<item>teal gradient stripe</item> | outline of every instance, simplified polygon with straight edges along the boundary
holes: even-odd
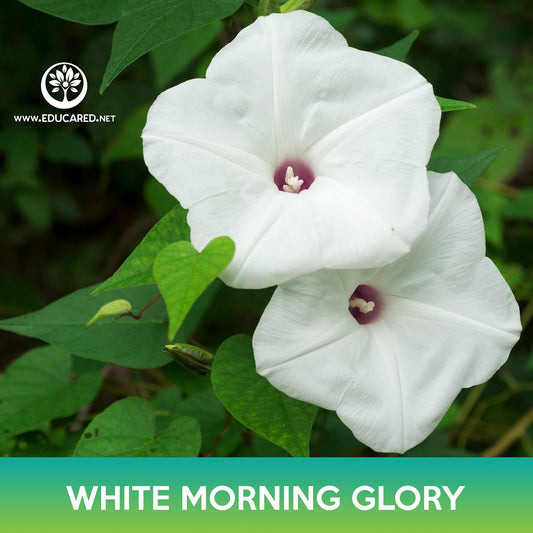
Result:
[[[323,532],[336,528],[349,531],[367,526],[372,531],[412,532],[417,531],[448,532],[497,531],[533,531],[533,459],[409,458],[339,459],[232,458],[216,459],[76,459],[2,458],[0,462],[0,518],[4,531],[25,532],[97,532],[118,531],[139,532],[187,528],[192,533],[253,531],[257,533],[277,531]],[[207,495],[216,486],[229,486],[237,495],[239,486],[251,486],[258,492],[261,485],[266,486],[272,494],[275,486],[300,486],[306,494],[308,485],[316,491],[329,484],[339,489],[338,494],[327,493],[340,498],[340,506],[334,510],[322,510],[314,499],[314,510],[308,510],[301,502],[298,510],[273,510],[267,501],[265,511],[252,511],[245,502],[243,511],[236,504],[227,511],[215,510],[208,502],[206,511],[196,507],[184,511],[181,507],[181,488],[186,484],[194,492],[205,484]],[[462,484],[465,488],[457,500],[457,510],[451,511],[446,496],[441,497],[443,510],[424,510],[422,505],[413,510],[359,510],[352,504],[352,491],[363,484],[373,487],[384,486],[384,504],[394,504],[394,493],[402,486],[411,485],[422,493],[424,486],[448,486],[453,492]],[[90,512],[82,505],[79,511],[73,510],[66,488],[72,486],[76,494],[81,484],[90,492],[92,486],[105,486],[109,494],[117,486],[169,486],[169,500],[159,502],[170,506],[168,511],[152,511],[152,492],[145,494],[145,511],[137,510],[135,492],[130,492],[130,510],[115,511],[113,501],[108,502],[107,510],[101,510],[99,492]],[[216,499],[222,506],[227,500],[228,496],[222,492]],[[406,505],[413,501],[413,496],[407,492],[402,499]],[[365,492],[360,495],[361,504],[370,494]]]

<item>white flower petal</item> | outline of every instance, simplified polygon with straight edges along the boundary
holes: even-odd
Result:
[[[275,169],[260,157],[262,145],[268,145],[248,122],[245,111],[231,102],[207,80],[190,80],[161,94],[151,108],[143,135],[145,160],[149,169],[186,208],[204,199],[228,191],[245,192],[256,187],[277,190],[271,178]],[[217,234],[217,228],[212,228],[212,235]],[[238,127],[244,122],[244,127]]]
[[[263,191],[235,191],[230,190],[204,199],[190,208],[187,219],[191,229],[191,240],[198,249],[202,249],[212,238],[212,228],[217,226],[219,234],[229,236],[238,244],[233,260],[220,277],[227,285],[248,288],[266,287],[276,283],[272,279],[274,274],[265,269],[254,272],[250,272],[247,265],[250,260],[249,256],[255,251],[257,241],[270,227],[284,207],[284,203],[279,201],[278,191],[271,190]],[[241,220],[241,224],[235,224],[235,220]]]
[[[349,48],[344,38],[323,19],[304,11],[259,18],[216,55],[207,72],[207,80],[191,80],[161,94],[152,107],[143,134],[145,160],[151,173],[188,209],[192,243],[199,249],[216,236],[228,235],[235,240],[237,253],[222,278],[235,287],[257,288],[278,284],[299,275],[322,268],[375,267],[388,263],[405,254],[426,225],[429,200],[425,167],[438,130],[440,110],[427,81],[406,64]],[[295,195],[279,191],[272,178],[280,163],[291,158],[309,163],[317,179],[309,188]]]
[[[368,336],[368,330],[357,325],[348,312],[348,298],[340,278],[335,271],[322,271],[309,276],[305,276],[277,289],[254,334],[253,343],[257,371],[279,389],[294,397],[332,409],[337,409],[345,389],[352,382],[351,369],[353,365],[354,352],[363,357]]]
[[[429,200],[426,169],[422,167],[417,169],[401,163],[376,160],[352,166],[353,174],[349,174],[346,167],[342,178],[342,170],[330,174],[330,189],[335,190],[338,198],[335,202],[332,197],[331,206],[323,202],[324,216],[331,227],[330,235],[340,235],[344,241],[344,247],[340,239],[335,254],[339,260],[324,261],[325,268],[369,268],[387,264],[406,253],[427,223]],[[332,217],[331,212],[337,210],[337,205],[342,206],[341,198],[350,199],[349,213],[344,217],[340,210],[338,216]],[[379,176],[380,187],[375,187],[376,177]],[[315,208],[319,209],[320,197]],[[404,186],[408,181],[411,186]],[[350,176],[355,178],[350,182]]]
[[[518,339],[519,323],[517,306],[505,282],[489,259],[478,262],[471,279],[480,279],[498,295],[485,298],[479,286],[473,288],[470,294],[470,312],[487,307],[502,321],[496,326],[471,319],[464,315],[453,313],[418,302],[387,296],[387,315],[369,328],[372,338],[366,358],[361,361],[359,381],[349,388],[337,412],[342,421],[352,430],[357,438],[377,451],[402,453],[424,440],[436,426],[462,388],[482,383],[494,374],[506,360],[511,349]]]
[[[219,86],[221,91],[231,94],[234,99],[245,103],[252,124],[268,125],[275,143],[275,164],[290,156],[301,155],[305,147],[301,143],[300,134],[306,115],[299,112],[303,102],[310,106],[319,102],[325,95],[320,93],[324,88],[324,80],[329,86],[329,80],[321,72],[321,53],[325,50],[329,55],[347,47],[345,39],[331,28],[325,19],[301,11],[289,14],[261,17],[252,25],[240,32],[235,39],[219,52],[208,69],[207,77]]]
[[[485,381],[504,363],[517,340],[521,327],[518,306],[508,286],[492,262],[484,256],[484,232],[478,205],[473,195],[454,174],[439,175],[430,173],[431,203],[430,226],[404,258],[380,269],[323,271],[301,277],[277,288],[254,334],[254,350],[258,371],[269,379],[272,384],[293,397],[335,410],[357,438],[377,451],[402,453],[425,439],[437,424],[461,389]],[[358,286],[368,284],[375,288],[385,300],[382,315],[374,322],[361,327],[346,309],[349,298]]]
[[[342,268],[351,265],[379,265],[389,262],[408,251],[409,247],[399,234],[392,231],[392,226],[370,210],[361,213],[368,208],[353,190],[346,190],[327,178],[318,177],[311,188],[298,195],[283,195],[276,192],[252,205],[249,211],[241,213],[243,222],[236,238],[240,244],[235,261],[225,272],[223,279],[231,285],[248,288],[273,285],[319,269],[325,266],[329,268]],[[213,208],[208,211],[222,223],[226,213],[222,211],[223,205],[217,199],[212,202]],[[420,225],[425,224],[425,216],[418,211]],[[198,218],[190,219],[192,226],[201,223]]]
[[[382,203],[390,204],[386,218],[372,208],[371,195],[360,195],[355,191],[341,186],[326,177],[318,177],[312,187],[298,195],[281,194],[276,190],[269,189],[262,193],[255,189],[235,192],[230,190],[207,198],[191,206],[188,218],[192,240],[200,250],[212,239],[211,228],[216,227],[220,233],[231,237],[239,244],[233,261],[221,277],[229,285],[247,288],[271,286],[322,268],[345,268],[349,266],[382,265],[407,252],[414,237],[401,227],[394,229],[390,221],[398,209],[396,203],[410,204],[402,189],[391,183],[391,194],[381,199]],[[426,220],[424,198],[420,198],[420,207],[412,212],[413,219],[422,227]],[[235,226],[233,221],[240,219],[241,223]]]
[[[429,224],[426,230],[414,244],[410,253],[379,273],[379,277],[387,292],[404,295],[423,301],[435,301],[443,298],[443,294],[433,295],[432,289],[435,278],[453,278],[453,283],[463,285],[464,273],[472,263],[485,256],[485,241],[483,219],[476,198],[454,173],[440,174],[429,172],[428,176],[431,198]]]
[[[339,126],[308,148],[306,152],[312,164],[317,164],[320,173],[329,174],[331,165],[341,160],[351,164],[369,160],[401,162],[408,165],[425,167],[439,132],[440,110],[431,86],[410,68],[406,73],[408,78],[413,78],[419,83],[402,94],[400,86],[391,99],[367,110],[359,111],[360,101],[353,102],[352,119]],[[382,65],[382,83],[387,87],[387,80],[391,90],[394,86],[394,76],[399,66],[406,67],[405,64],[391,61],[389,65]],[[352,91],[347,95],[357,95],[357,91]],[[370,54],[356,51],[366,57]],[[350,108],[350,102],[346,102],[346,106]]]
[[[440,109],[428,82],[410,66],[392,59],[348,47],[347,41],[322,18],[304,11],[297,11],[292,13],[259,18],[253,25],[240,32],[237,37],[218,54],[207,71],[207,77],[226,91],[230,91],[239,101],[246,102],[254,118],[254,123],[272,122],[275,133],[278,163],[287,157],[305,154],[316,143],[328,140],[329,147],[336,145],[362,120],[367,121],[366,114],[384,116],[392,120],[386,138],[401,130],[415,136],[410,146],[418,155],[411,160],[409,150],[402,155],[413,163],[421,161],[424,167],[438,133]],[[418,157],[419,152],[424,152],[422,158]],[[257,107],[257,101],[265,104]],[[323,175],[322,168],[316,172]],[[421,146],[415,145],[421,139]]]

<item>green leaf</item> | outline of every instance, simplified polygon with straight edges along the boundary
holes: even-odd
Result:
[[[108,63],[100,89],[101,94],[122,70],[148,51],[182,34],[233,14],[242,4],[244,0],[161,0],[155,3],[143,1],[141,6],[124,13],[120,19],[114,32],[111,56]]]
[[[485,178],[489,181],[504,182],[513,178],[526,157],[533,137],[533,112],[525,107],[521,114],[510,114],[506,113],[499,102],[492,97],[475,98],[474,102],[477,107],[475,113],[453,113],[444,124],[438,139],[438,149],[453,155],[465,155],[465,146],[474,153],[500,146],[505,146],[505,157],[500,157],[488,168]]]
[[[412,46],[420,34],[419,30],[414,30],[405,37],[395,43],[376,52],[381,55],[386,56],[399,61],[405,61],[406,58]]]
[[[183,366],[177,363],[173,362],[165,368],[165,377],[178,388],[182,393],[187,395],[191,393],[211,388],[211,381],[209,376],[202,376],[193,373],[184,368]]]
[[[173,415],[191,416],[199,423],[202,436],[202,443],[201,450],[203,454],[210,452],[214,443],[218,452],[224,449],[229,452],[237,446],[240,439],[239,427],[242,431],[242,426],[233,420],[235,430],[228,436],[228,428],[224,429],[228,424],[230,415],[226,411],[211,388],[190,393],[183,401],[178,391],[174,389],[164,391],[152,400],[158,416],[158,424],[163,426],[166,424],[165,420]]]
[[[280,13],[280,6],[278,0],[260,0],[258,6],[257,12],[259,16],[266,16],[272,13]]]
[[[128,118],[102,154],[101,162],[106,165],[118,161],[132,159],[142,159],[142,145],[141,134],[145,124],[149,107],[148,105],[143,105],[136,109]]]
[[[95,418],[87,428],[74,450],[74,456],[83,457],[193,457],[198,455],[201,440],[199,424],[191,417],[174,417],[160,433],[156,432],[156,418],[152,404],[141,398],[131,397],[116,402]]]
[[[453,171],[457,174],[466,185],[472,186],[488,167],[493,162],[503,149],[502,146],[497,148],[488,150],[472,155],[461,157],[432,157],[428,165],[428,170],[441,173]]]
[[[217,351],[211,374],[213,389],[228,411],[241,423],[288,451],[292,456],[308,456],[310,433],[317,410],[315,406],[292,399],[273,387],[267,380],[256,373],[252,349],[251,339],[244,335],[236,335],[226,340]]]
[[[492,93],[496,103],[506,115],[513,115],[528,114],[528,109],[523,105],[527,103],[522,96],[522,89],[519,76],[515,74],[521,69],[516,65],[512,65],[507,62],[500,59],[501,62],[495,63],[491,62],[489,76]]]
[[[152,267],[157,254],[165,247],[171,243],[178,241],[188,240],[190,231],[186,221],[186,211],[178,204],[153,227],[113,275],[97,287],[93,294],[97,294],[119,288],[150,284],[154,283]]]
[[[441,108],[441,112],[455,111],[476,108],[476,105],[471,103],[450,99],[440,97],[436,96],[436,98]]]
[[[217,279],[209,285],[196,301],[188,313],[179,330],[179,338],[175,341],[182,342],[188,340],[193,334],[211,305],[216,295],[222,286],[224,284],[219,280]]]
[[[289,0],[281,6],[281,13],[287,13],[293,11],[300,10],[304,10],[311,11],[316,4],[317,0]]]
[[[454,402],[448,409],[443,417],[440,421],[435,429],[435,431],[452,428],[457,425],[459,418],[461,414],[461,407],[458,402]]]
[[[504,222],[502,218],[502,213],[509,201],[509,199],[504,196],[499,192],[483,187],[475,187],[473,190],[475,194],[483,215],[486,239],[488,244],[492,245],[495,248],[503,251],[505,242],[504,229]]]
[[[513,220],[533,220],[533,188],[527,188],[519,191],[516,197],[515,197],[506,205],[502,211],[502,215],[506,218]]]
[[[17,443],[16,439],[10,439],[4,438],[1,434],[0,436],[0,457],[6,457],[10,456],[12,451]]]
[[[91,296],[91,287],[79,290],[54,302],[41,310],[18,317],[0,321],[0,329],[40,339],[81,357],[119,364],[133,368],[154,368],[168,363],[172,360],[161,351],[162,347],[166,343],[167,319],[163,303],[158,301],[148,309],[138,321],[126,316],[114,323],[99,322],[86,330],[85,325],[90,317],[94,315],[103,304],[112,299],[124,298],[132,303],[133,308],[141,309],[159,293],[154,285],[117,290],[109,295]],[[178,335],[178,342],[187,340]]]
[[[172,196],[168,192],[163,185],[151,176],[148,176],[144,184],[143,195],[146,202],[149,207],[159,218],[163,217],[177,205],[177,200]]]
[[[166,304],[169,318],[169,340],[172,340],[180,327],[189,310],[200,295],[230,263],[235,251],[235,245],[229,237],[218,237],[209,242],[202,252],[198,253],[190,242],[183,241],[174,243],[169,245],[158,254],[154,262],[154,277],[159,287]]]
[[[85,24],[107,24],[118,20],[122,13],[131,6],[142,3],[138,0],[77,0],[73,1],[57,0],[19,0],[25,5],[60,18]]]
[[[46,138],[43,148],[43,155],[52,162],[65,163],[83,166],[92,164],[94,160],[93,154],[91,148],[86,140],[81,136],[71,132],[59,130],[50,133]]]
[[[432,25],[439,11],[432,6],[425,0],[365,0],[361,2],[350,2],[359,6],[365,19],[370,19],[375,27],[381,27],[394,26],[410,30],[417,28],[421,28]]]
[[[182,35],[152,50],[150,54],[154,70],[156,87],[161,90],[169,85],[169,84],[176,75],[187,67],[199,56],[215,42],[220,33],[222,26],[221,21],[216,21]]]
[[[211,388],[205,390],[192,393],[177,406],[176,410],[179,414],[192,417],[199,422],[202,435],[202,445],[201,449],[204,454],[208,452],[218,435],[223,429],[228,419],[228,414]]]
[[[80,436],[80,430],[69,431],[64,427],[60,426],[56,428],[46,429],[36,432],[32,432],[21,435],[12,441],[17,445],[9,451],[9,457],[70,457]]]
[[[72,357],[65,352],[50,346],[33,349],[14,361],[0,378],[0,436],[9,437],[34,429],[56,418],[70,416],[92,401],[98,392],[102,379],[98,372],[87,373],[72,381]]]
[[[122,299],[118,299],[107,303],[102,306],[89,321],[86,325],[86,329],[92,324],[101,319],[106,317],[120,315],[130,312],[132,308],[130,302],[126,300]]]

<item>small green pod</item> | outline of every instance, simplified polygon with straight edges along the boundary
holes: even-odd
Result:
[[[179,344],[167,345],[163,347],[163,352],[179,362],[188,369],[199,375],[205,375],[211,371],[211,367],[214,360],[214,355],[206,350],[193,345],[177,343]]]

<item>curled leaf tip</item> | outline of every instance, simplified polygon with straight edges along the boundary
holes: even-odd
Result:
[[[103,305],[87,323],[85,327],[87,329],[91,325],[97,321],[105,317],[114,316],[115,320],[121,315],[125,313],[129,313],[132,309],[131,304],[129,301],[122,299],[118,299],[107,303]]]

